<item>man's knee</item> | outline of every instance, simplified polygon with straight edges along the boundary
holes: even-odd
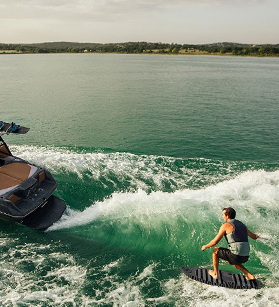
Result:
[[[215,247],[213,250],[213,254],[217,254],[218,250],[219,252],[219,247]]]

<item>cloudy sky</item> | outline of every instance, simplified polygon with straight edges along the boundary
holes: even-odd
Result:
[[[0,0],[0,43],[25,43],[55,41],[95,42],[101,43],[135,41],[190,43],[196,44],[228,41],[244,43],[279,43],[279,0],[66,0]]]

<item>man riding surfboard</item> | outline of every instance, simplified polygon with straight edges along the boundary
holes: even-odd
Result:
[[[209,273],[213,278],[218,279],[218,274],[219,258],[223,259],[227,262],[243,272],[247,277],[245,277],[249,280],[255,279],[255,276],[248,271],[242,264],[248,261],[249,257],[250,248],[248,240],[248,236],[255,240],[259,238],[259,235],[253,233],[240,221],[235,219],[236,213],[234,209],[230,207],[223,209],[223,216],[225,223],[221,226],[219,231],[215,238],[207,244],[202,246],[202,252],[206,249],[214,246],[225,236],[226,239],[229,246],[229,248],[218,247],[214,247],[212,256],[213,260],[213,265],[214,269],[209,271]]]

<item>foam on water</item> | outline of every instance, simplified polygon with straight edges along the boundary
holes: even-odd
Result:
[[[22,245],[16,244],[7,238],[1,238],[3,242],[1,252],[2,264],[0,269],[1,283],[1,290],[0,294],[1,298],[0,306],[57,306],[60,304],[69,304],[72,306],[82,305],[83,299],[79,297],[80,286],[83,284],[86,274],[86,269],[76,263],[75,259],[69,253],[53,252],[56,247],[42,244],[27,243]]]
[[[115,193],[109,198],[101,202],[96,203],[81,212],[70,210],[68,214],[51,229],[72,227],[89,223],[94,221],[99,218],[108,220],[111,219],[117,220],[136,219],[140,222],[142,216],[146,219],[151,219],[155,216],[160,215],[163,219],[180,215],[184,215],[186,219],[199,222],[206,222],[208,219],[208,215],[214,215],[224,207],[232,206],[237,210],[241,210],[242,218],[249,220],[253,219],[253,224],[261,229],[263,219],[268,219],[269,223],[264,225],[266,227],[273,227],[279,214],[279,171],[272,172],[258,171],[244,173],[231,180],[222,182],[212,186],[197,190],[179,190],[173,193],[159,192],[153,192],[149,194],[142,190],[132,193]],[[267,233],[265,238],[269,239],[271,236]]]
[[[108,223],[118,230],[116,244],[123,246],[127,244],[130,248],[153,249],[157,252],[163,253],[159,246],[163,245],[163,250],[170,253],[184,256],[189,262],[189,254],[192,250],[198,250],[202,244],[211,239],[217,230],[218,224],[217,217],[221,225],[221,209],[225,206],[233,206],[237,212],[241,212],[241,218],[251,230],[262,235],[264,239],[251,242],[252,246],[251,257],[258,267],[266,268],[264,272],[258,271],[257,277],[263,280],[266,286],[262,291],[254,290],[244,293],[240,290],[235,291],[220,289],[211,289],[203,285],[196,286],[196,282],[187,280],[175,280],[174,284],[178,283],[177,287],[182,291],[182,296],[178,299],[183,307],[182,299],[188,300],[189,306],[203,306],[205,296],[209,305],[221,306],[224,300],[232,307],[237,296],[240,306],[249,306],[253,304],[257,306],[272,306],[278,301],[277,296],[279,292],[279,280],[278,275],[279,267],[278,254],[279,250],[278,243],[279,232],[277,222],[279,214],[279,171],[271,172],[256,171],[243,173],[234,179],[198,190],[183,190],[172,193],[153,192],[149,194],[141,190],[135,193],[114,193],[111,198],[93,205],[82,212],[71,212],[71,215],[54,225],[51,230],[76,227],[89,223],[93,225],[98,222],[99,232],[102,233],[102,223]],[[189,287],[193,287],[192,291],[196,292],[196,287],[200,287],[207,293],[200,296],[195,293],[195,303],[191,303],[189,292]],[[203,254],[201,260],[203,265],[211,265],[211,257]],[[173,295],[167,294],[172,298],[179,294],[174,291]],[[89,232],[90,237],[98,238],[93,233]],[[142,246],[142,236],[144,236],[145,246]],[[135,229],[141,229],[137,237]],[[166,284],[166,289],[171,285],[171,281]],[[156,241],[158,232],[160,238],[159,242]],[[168,294],[170,289],[166,290]]]
[[[162,305],[171,306],[196,306],[200,307],[205,306],[227,306],[261,306],[272,307],[278,305],[279,286],[266,280],[264,289],[258,290],[235,290],[208,286],[186,278],[183,274],[176,279],[172,278],[166,281],[159,281],[154,273],[157,263],[150,264],[143,270],[123,280],[118,278],[113,269],[125,264],[124,259],[120,259],[115,263],[110,263],[103,267],[88,267],[87,270],[69,261],[64,268],[58,269],[53,269],[44,276],[36,276],[32,273],[28,274],[23,274],[14,268],[9,270],[1,268],[1,281],[2,285],[0,306],[96,306],[101,306],[108,305],[116,307],[129,306],[147,306],[145,305],[158,306]],[[82,293],[82,290],[85,285],[85,274],[98,277],[98,286],[100,287],[90,290],[96,294],[92,297]],[[146,297],[143,292],[155,281],[161,289],[162,294],[159,296],[150,296]],[[49,255],[55,261],[59,261],[60,255]],[[102,272],[101,278],[97,275]],[[70,256],[66,253],[65,258]]]
[[[177,306],[189,306],[193,307],[195,306],[200,307],[207,306],[213,307],[215,306],[220,307],[222,306],[235,307],[257,306],[255,307],[265,306],[272,307],[278,305],[279,301],[278,297],[279,291],[279,283],[271,285],[268,285],[268,280],[264,288],[257,290],[253,289],[249,290],[239,290],[215,287],[210,286],[199,283],[192,280],[185,279],[183,275],[179,280],[170,279],[165,285],[169,292],[173,296],[177,297]]]
[[[142,189],[148,192],[153,190],[166,191],[173,191],[190,187],[196,188],[209,185],[223,180],[228,179],[249,167],[251,168],[254,166],[232,162],[215,161],[204,159],[189,159],[185,160],[171,157],[138,155],[127,153],[114,152],[110,153],[98,152],[78,152],[62,148],[37,147],[33,146],[10,146],[15,155],[33,163],[47,168],[54,174],[64,173],[75,174],[81,179],[87,182],[97,181],[102,184],[103,188],[110,184],[114,190],[123,189],[124,185],[126,190],[131,191]]]
[[[167,294],[162,297],[147,300],[155,304],[166,302],[171,305],[174,299],[177,306],[204,306],[205,302],[210,306],[222,306],[225,301],[227,306],[274,306],[278,304],[279,284],[278,238],[279,234],[277,223],[279,212],[279,172],[256,171],[243,173],[234,179],[227,181],[199,190],[183,190],[172,193],[155,192],[148,194],[142,190],[135,193],[114,193],[111,198],[93,205],[83,212],[72,212],[71,216],[53,226],[52,230],[57,229],[80,226],[86,223],[93,223],[100,220],[106,223],[110,220],[116,228],[131,229],[122,233],[122,246],[127,242],[132,248],[137,240],[134,235],[135,224],[142,229],[141,234],[145,234],[146,246],[153,232],[160,232],[160,237],[164,236],[164,249],[170,247],[169,251],[175,254],[175,246],[181,246],[189,253],[192,248],[198,249],[202,243],[202,238],[210,239],[215,233],[208,233],[208,227],[204,228],[200,225],[209,224],[214,229],[218,214],[224,206],[232,206],[241,213],[241,217],[254,232],[262,234],[263,238],[262,243],[268,249],[264,252],[260,251],[261,244],[252,242],[252,258],[258,259],[260,266],[267,268],[269,273],[257,273],[257,277],[263,280],[265,285],[265,289],[245,291],[241,290],[220,289],[198,284],[183,277],[178,280],[169,280],[163,287]],[[201,243],[193,245],[184,244],[179,230],[181,217],[187,227],[184,228],[191,232],[190,237]],[[211,265],[211,258],[208,254],[208,261],[204,264]],[[171,230],[164,233],[163,228]],[[195,233],[198,227],[200,234]],[[184,238],[188,237],[184,233]],[[178,253],[182,251],[178,248]]]

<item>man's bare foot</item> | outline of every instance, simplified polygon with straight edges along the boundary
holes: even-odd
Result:
[[[248,275],[247,273],[246,279],[248,280],[252,280],[256,279],[255,276],[250,273]]]
[[[213,270],[209,270],[208,272],[210,276],[211,275],[214,279],[218,279],[218,274],[215,274]]]

